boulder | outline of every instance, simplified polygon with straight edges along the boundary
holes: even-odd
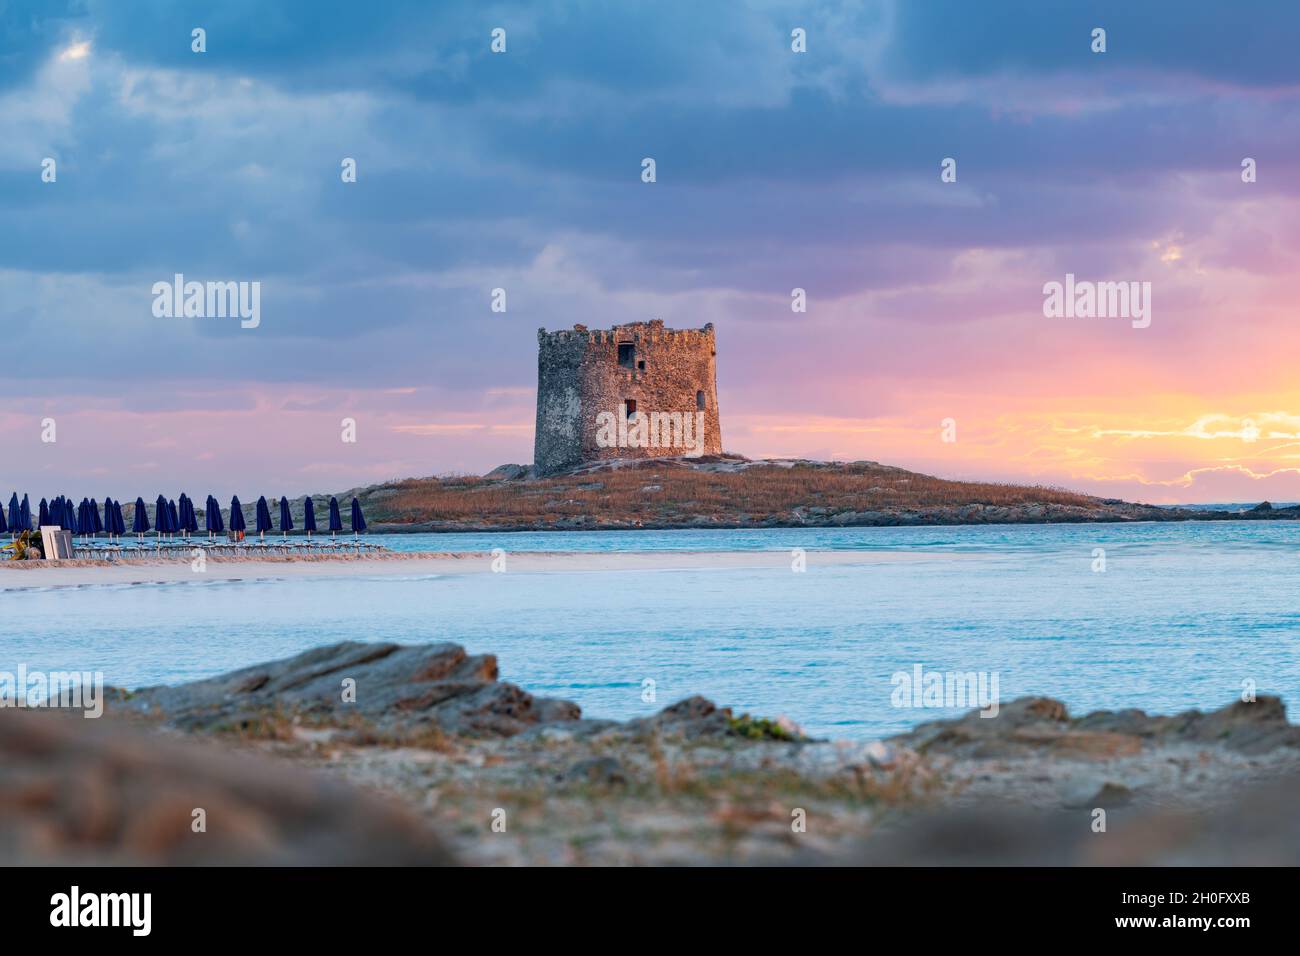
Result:
[[[205,680],[171,687],[150,687],[131,693],[115,691],[107,695],[111,704],[158,716],[183,729],[248,731],[277,720],[309,720],[389,735],[397,741],[431,731],[476,736],[511,736],[536,725],[578,719],[581,711],[573,702],[535,697],[515,685],[498,681],[497,659],[491,655],[468,655],[460,645],[448,643],[408,646],[386,643],[345,642],[311,650],[286,659],[253,666]]]
[[[279,761],[232,753],[209,742],[168,739],[113,720],[88,720],[56,711],[22,711],[0,710],[0,864],[129,865],[447,865],[456,861],[415,817],[395,804]]]
[[[981,717],[977,710],[955,719],[927,722],[891,740],[920,752],[975,759],[998,757],[1028,756],[1049,750],[1058,754],[1101,758],[1137,753],[1146,743],[1171,744],[1181,743],[1212,744],[1247,754],[1261,754],[1279,747],[1300,747],[1300,729],[1287,721],[1284,703],[1277,697],[1262,695],[1253,703],[1238,702],[1209,713],[1194,710],[1171,716],[1153,716],[1136,709],[1096,712],[1072,720],[1063,702],[1049,698],[1021,698],[1001,706],[997,717]]]

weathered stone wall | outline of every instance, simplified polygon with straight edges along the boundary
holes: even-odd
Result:
[[[573,329],[551,333],[539,329],[538,397],[534,463],[538,474],[549,474],[583,463],[621,458],[645,458],[686,455],[698,449],[703,454],[721,454],[722,446],[716,392],[716,345],[712,323],[699,330],[671,330],[657,320],[592,331],[578,324]],[[698,424],[697,411],[703,414],[703,436],[680,434],[677,423],[693,428]],[[631,369],[620,365],[619,344],[632,346]],[[635,401],[637,411],[621,423],[626,401]],[[638,447],[638,440],[661,438],[659,447]],[[671,439],[662,433],[673,413]],[[679,440],[690,437],[689,446]]]

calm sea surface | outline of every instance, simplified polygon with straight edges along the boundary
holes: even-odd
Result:
[[[190,680],[337,641],[459,642],[474,652],[498,654],[502,675],[536,693],[574,699],[589,716],[629,719],[693,693],[762,716],[786,715],[820,736],[878,737],[954,711],[892,707],[891,675],[920,664],[928,670],[997,672],[1003,701],[1028,693],[1060,697],[1075,711],[1133,706],[1160,713],[1232,702],[1247,678],[1295,706],[1300,699],[1300,522],[1209,522],[1192,524],[997,526],[955,528],[401,535],[370,539],[401,550],[745,551],[807,549],[809,569],[728,569],[382,577],[196,583],[0,591],[0,669],[101,670],[109,683],[132,686]],[[817,549],[909,553],[911,561],[817,567]],[[642,703],[642,680],[656,681],[657,703]],[[1096,548],[1105,549],[1106,572],[1093,572]]]

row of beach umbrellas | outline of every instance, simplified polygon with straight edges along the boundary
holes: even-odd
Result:
[[[69,497],[59,496],[49,500],[42,498],[38,507],[38,527],[56,525],[77,535],[124,535],[127,531],[121,502],[105,497],[102,511],[95,499],[84,499],[75,506]],[[198,516],[192,500],[183,492],[176,501],[159,494],[154,505],[154,522],[150,523],[147,507],[142,497],[136,498],[130,532],[140,536],[152,530],[158,535],[194,534],[199,531]],[[277,530],[286,535],[295,528],[288,498],[280,497],[278,529],[273,523],[267,499],[263,496],[257,501],[254,532],[260,535]],[[0,533],[15,533],[32,528],[32,515],[28,494],[19,501],[16,491],[9,501],[7,513],[0,507]],[[225,533],[226,529],[219,504],[213,495],[207,495],[202,529],[210,535]],[[230,503],[230,532],[242,532],[247,529],[240,500],[235,495]],[[329,499],[327,530],[332,534],[344,530],[340,507],[336,496]],[[352,497],[349,529],[356,535],[367,530],[359,499]],[[314,502],[309,495],[304,500],[303,530],[309,535],[318,531]]]

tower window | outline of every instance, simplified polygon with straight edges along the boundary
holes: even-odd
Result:
[[[645,360],[637,360],[637,366],[638,370],[644,371],[646,366]]]
[[[626,414],[626,418],[630,421],[635,419],[637,408],[637,403],[635,399],[629,399],[624,399],[624,406]]]
[[[696,397],[696,402],[697,410],[706,410],[706,403],[705,392],[702,390],[697,390]]]
[[[618,343],[618,363],[621,368],[633,369],[635,364],[635,347],[633,343]]]

